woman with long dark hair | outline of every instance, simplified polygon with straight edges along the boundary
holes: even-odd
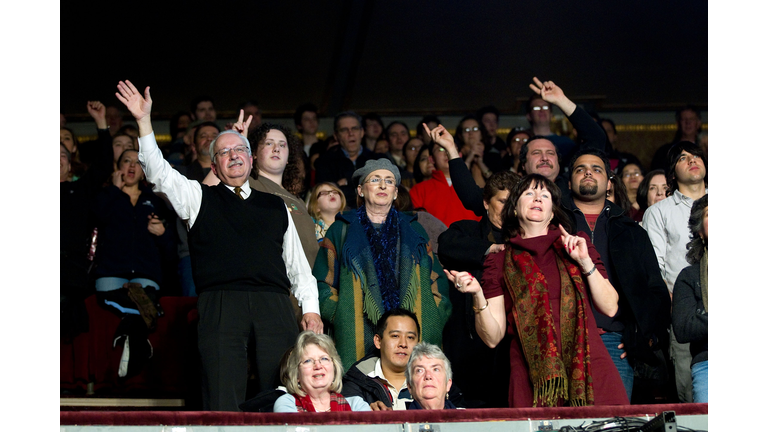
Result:
[[[504,252],[490,254],[485,262],[482,285],[468,272],[445,271],[461,292],[472,293],[476,328],[479,336],[489,347],[495,347],[508,332],[513,338],[510,344],[510,376],[509,403],[511,407],[547,406],[622,405],[629,402],[617,370],[600,338],[591,309],[591,303],[605,315],[614,316],[618,309],[618,294],[607,278],[607,274],[598,253],[585,234],[572,235],[568,215],[560,208],[560,190],[554,183],[539,174],[528,174],[514,187],[504,208],[502,230],[506,240]]]

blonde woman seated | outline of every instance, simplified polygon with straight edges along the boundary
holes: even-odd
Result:
[[[288,393],[278,398],[274,405],[274,412],[326,412],[349,411],[371,411],[369,404],[359,397],[353,396],[346,398],[341,394],[343,370],[341,361],[331,338],[326,335],[305,331],[298,336],[296,344],[288,359],[286,369],[287,373],[283,378],[283,384],[286,388]]]
[[[315,186],[311,191],[308,206],[308,211],[315,223],[315,234],[318,242],[324,238],[327,231],[335,220],[336,214],[346,209],[346,199],[340,188],[335,183],[329,182],[323,182]]]

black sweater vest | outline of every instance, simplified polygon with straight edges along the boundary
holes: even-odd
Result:
[[[223,184],[212,187],[202,185],[202,201],[200,211],[188,235],[193,276],[197,292],[217,290],[264,291],[290,293],[290,284],[282,256],[284,235],[288,227],[288,215],[283,201],[279,197],[252,189],[249,197],[243,201]]]

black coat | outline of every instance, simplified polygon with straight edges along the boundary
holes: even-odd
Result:
[[[346,397],[356,396],[360,397],[369,404],[380,401],[391,408],[393,405],[389,395],[389,391],[380,383],[376,380],[370,377],[358,368],[360,364],[374,358],[378,358],[378,352],[369,354],[352,365],[342,379],[342,395]],[[458,387],[454,383],[448,393],[448,397],[451,402],[457,406],[461,407],[465,406],[462,393]]]
[[[625,327],[623,335],[624,348],[630,359],[638,358],[649,364],[656,364],[658,358],[652,353],[648,340],[654,340],[654,349],[660,348],[668,339],[668,330],[671,320],[671,302],[668,290],[662,278],[654,250],[646,231],[626,215],[618,205],[612,205],[609,210],[608,229],[608,245],[611,263],[611,279],[619,295],[620,319]],[[576,226],[575,204],[567,197],[563,202],[565,209],[568,213],[574,226]]]

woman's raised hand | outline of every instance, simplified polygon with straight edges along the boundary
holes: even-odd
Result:
[[[452,270],[444,270],[444,271],[448,280],[455,284],[456,287],[460,292],[473,294],[482,291],[482,289],[478,281],[468,272],[460,272]]]
[[[244,110],[241,109],[239,114],[238,121],[234,124],[233,124],[231,129],[237,131],[243,136],[247,136],[247,132],[253,117],[252,115],[249,115],[248,119],[243,123],[244,114]]]
[[[122,189],[125,183],[123,177],[123,172],[119,170],[117,170],[112,173],[112,182],[118,189]]]
[[[442,147],[449,153],[450,158],[453,151],[458,154],[454,140],[453,136],[447,131],[443,125],[439,125],[430,131],[429,127],[424,122],[422,124],[425,130],[434,142]]]
[[[561,232],[561,240],[569,256],[577,262],[581,267],[583,272],[587,272],[591,270],[592,261],[589,255],[586,240],[582,237],[570,234],[564,229],[562,225],[558,225]]]
[[[119,92],[116,93],[117,99],[121,101],[132,114],[137,121],[138,121],[151,114],[152,100],[150,96],[150,89],[147,85],[142,98],[142,95],[130,81],[126,80],[125,82],[120,81],[117,86]]]

